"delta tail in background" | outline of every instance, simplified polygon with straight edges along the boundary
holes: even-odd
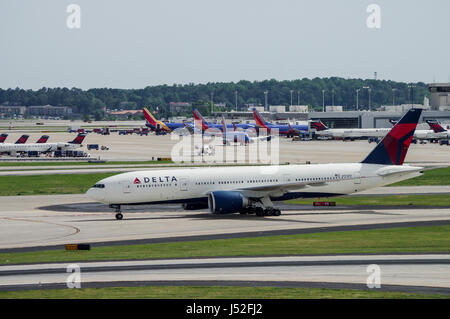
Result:
[[[194,168],[171,170],[138,171],[120,174],[101,180],[87,191],[87,195],[91,198],[107,204],[116,209],[116,219],[122,219],[121,206],[126,205],[171,203],[180,203],[187,209],[199,209],[208,208],[212,214],[229,214],[234,213],[276,216],[281,214],[280,210],[274,207],[273,202],[297,198],[329,197],[350,194],[408,179],[420,175],[423,168],[403,165],[407,152],[412,140],[422,109],[410,109],[388,133],[369,155],[360,163],[299,165],[229,167],[215,168]]]
[[[46,143],[48,136],[44,136],[39,139],[37,143],[21,144],[4,143],[0,144],[0,153],[5,153],[10,155],[15,156],[19,153],[35,152],[44,153],[59,151],[73,150],[82,147],[82,143],[86,135],[87,134],[78,134],[76,138],[69,142]]]

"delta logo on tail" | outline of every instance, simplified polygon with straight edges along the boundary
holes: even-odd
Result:
[[[323,131],[328,129],[328,127],[323,124],[320,120],[314,120],[312,121],[311,122],[311,126],[317,131]]]
[[[422,109],[410,109],[400,120],[367,157],[362,163],[370,164],[393,165],[402,165],[409,147],[413,138],[418,121],[421,115]]]
[[[42,136],[38,139],[36,143],[41,144],[46,143],[49,138],[49,136],[48,135],[44,135]]]
[[[6,139],[8,136],[8,134],[4,133],[0,135],[0,143],[4,143]]]
[[[68,142],[68,143],[73,144],[81,144],[86,136],[86,134],[83,134],[81,133],[77,135],[73,141]]]
[[[446,131],[439,123],[437,120],[426,120],[427,123],[434,132],[435,133],[441,133]]]
[[[28,141],[29,135],[23,135],[14,143],[17,144],[22,144],[26,143],[27,139]]]

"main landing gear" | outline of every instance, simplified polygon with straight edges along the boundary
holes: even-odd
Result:
[[[108,207],[116,209],[115,210],[116,214],[115,216],[117,220],[122,220],[123,218],[123,214],[121,212],[121,206],[119,205],[111,205]]]
[[[248,214],[254,214],[259,217],[268,216],[279,216],[281,215],[281,211],[272,207],[265,208],[265,209],[262,207],[257,206],[259,207],[248,207],[244,209],[241,211],[239,212],[243,215]]]

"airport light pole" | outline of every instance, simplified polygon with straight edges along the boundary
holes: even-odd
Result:
[[[300,105],[300,90],[298,90],[297,93],[297,105]]]
[[[411,84],[409,85],[408,86],[410,95],[411,107],[413,107],[414,98],[413,95],[413,87],[414,89],[415,85]]]
[[[325,112],[325,103],[324,94],[326,90],[322,90],[323,104],[323,112]]]
[[[264,91],[265,99],[265,111],[267,111],[268,97],[268,91],[266,91],[268,90]]]
[[[395,103],[395,91],[397,91],[397,89],[396,88],[392,88],[392,104],[394,107]]]
[[[238,92],[236,89],[235,94],[235,107],[237,113],[237,100]]]
[[[294,90],[290,90],[290,106],[294,105],[293,104],[293,94]]]
[[[358,112],[359,108],[359,93],[360,89],[356,89],[356,109]]]
[[[213,100],[214,92],[211,92],[211,116],[213,112]]]
[[[334,106],[334,89],[332,89],[332,106]]]
[[[369,86],[365,86],[364,88],[363,86],[363,89],[367,89],[368,91],[368,109],[370,112],[371,108],[371,88]]]

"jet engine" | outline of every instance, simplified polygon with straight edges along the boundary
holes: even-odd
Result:
[[[214,191],[209,196],[209,207],[210,211],[214,214],[227,214],[236,213],[240,212],[243,208],[249,207],[249,202],[247,198],[243,196],[240,192],[234,191]]]
[[[192,203],[185,203],[182,205],[184,210],[198,210],[208,208],[208,203],[206,202],[196,202]]]

